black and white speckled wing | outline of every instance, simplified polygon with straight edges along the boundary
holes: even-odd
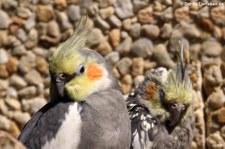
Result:
[[[153,144],[153,138],[154,136],[157,132],[157,123],[156,119],[152,117],[148,109],[144,105],[140,104],[138,100],[137,100],[131,96],[127,98],[127,106],[129,113],[131,121],[132,135],[132,141],[131,148],[134,149],[144,149],[151,148]]]
[[[127,106],[129,113],[131,121],[132,133],[132,141],[131,148],[134,149],[150,149],[155,147],[156,141],[154,140],[158,139],[158,134],[160,134],[160,125],[157,121],[157,119],[153,117],[147,106],[143,103],[142,104],[141,100],[143,101],[144,92],[145,88],[145,84],[151,82],[157,85],[159,85],[163,82],[164,82],[168,74],[168,71],[164,68],[157,68],[159,69],[154,69],[146,73],[144,82],[141,84],[139,86],[135,91],[134,93],[131,93],[127,99]]]
[[[154,91],[160,95],[164,96],[161,87],[166,81],[168,76],[171,71],[168,71],[164,68],[158,68],[147,72],[145,76],[145,80],[135,89],[135,92],[130,95],[127,99],[127,106],[129,113],[131,121],[132,133],[132,141],[131,148],[134,149],[189,149],[191,142],[192,138],[193,122],[193,116],[190,115],[188,122],[185,126],[181,126],[177,127],[171,132],[169,132],[167,127],[165,123],[160,122],[157,118],[152,115],[150,107],[148,107],[148,101],[143,98],[148,97],[150,100],[154,95]],[[152,90],[152,92],[147,92],[146,87],[147,85],[157,86],[156,90]],[[153,95],[151,96],[145,96],[148,95]]]

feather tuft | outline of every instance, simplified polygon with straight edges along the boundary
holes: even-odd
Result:
[[[86,45],[87,40],[88,36],[90,33],[92,29],[92,24],[89,22],[87,13],[86,9],[82,9],[82,15],[80,20],[75,30],[75,31],[71,37],[69,38],[58,47],[56,52],[55,52],[52,59],[57,61],[64,58],[68,58],[72,56],[76,55],[76,53],[83,49]]]
[[[49,66],[50,72],[54,72],[58,71],[55,69],[58,69],[59,71],[60,68],[65,70],[66,69],[64,64],[68,65],[68,63],[72,62],[77,59],[78,56],[79,58],[79,52],[80,54],[81,50],[85,48],[88,36],[91,32],[92,28],[92,23],[90,23],[86,9],[82,9],[82,15],[80,20],[77,26],[73,35],[60,45],[54,53],[50,61],[50,68]]]
[[[170,96],[172,101],[172,97],[176,99],[182,99],[187,101],[187,102],[193,98],[191,98],[192,84],[189,78],[188,74],[186,70],[186,66],[184,60],[184,49],[183,42],[182,44],[180,40],[179,42],[178,57],[177,63],[177,67],[171,71],[170,72],[168,76],[167,81],[164,87],[166,94],[167,92],[168,100],[170,99]]]
[[[184,47],[180,40],[179,41],[179,46],[180,46],[178,50],[179,51],[179,55],[177,56],[179,56],[177,64],[177,68],[176,72],[177,80],[181,82],[184,81],[186,76],[185,77],[186,72],[183,57],[183,52],[184,54],[183,50],[184,52]]]
[[[76,51],[80,51],[83,47],[84,49],[87,40],[88,34],[91,32],[92,28],[88,20],[88,18],[87,13],[85,9],[83,9],[82,14],[81,20],[76,28],[75,33],[60,46],[60,50],[63,52],[62,55],[67,57],[68,56],[72,54]]]

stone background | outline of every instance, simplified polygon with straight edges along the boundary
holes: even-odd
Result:
[[[224,149],[225,143],[225,46],[225,3],[221,0],[215,1],[209,5],[189,3],[178,0],[96,0],[88,5],[88,12],[90,17],[94,24],[94,29],[88,41],[91,48],[102,54],[114,67],[114,71],[118,79],[120,80],[123,93],[128,94],[139,82],[143,80],[143,75],[147,70],[161,66],[172,69],[175,65],[177,45],[177,40],[181,39],[186,47],[190,47],[190,63],[188,70],[195,89],[194,96],[194,101],[196,124],[195,137],[192,146],[193,149]],[[52,52],[55,50],[59,43],[68,38],[74,30],[74,27],[80,18],[80,8],[78,4],[78,0],[0,0],[0,130],[2,130],[0,140],[6,131],[16,137],[25,123],[31,118],[31,115],[44,105],[49,98],[49,85],[48,62]]]

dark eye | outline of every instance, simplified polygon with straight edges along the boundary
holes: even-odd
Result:
[[[61,80],[65,80],[66,79],[66,75],[64,73],[60,73],[62,74],[59,74],[59,79]]]
[[[56,76],[55,80],[56,78],[56,82],[64,82],[66,80],[67,76],[66,74],[62,73],[61,73],[57,75]]]
[[[83,74],[85,71],[85,69],[83,65],[79,66],[77,73],[78,71],[78,74]]]
[[[171,103],[171,108],[173,109],[177,108],[177,103],[173,103],[172,105]]]

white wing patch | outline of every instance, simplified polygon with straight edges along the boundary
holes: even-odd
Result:
[[[46,142],[42,149],[75,149],[78,147],[80,140],[81,131],[81,127],[82,123],[80,115],[81,108],[76,101],[74,104],[69,107],[69,110],[66,116],[65,115],[65,120],[63,124],[60,127],[54,139],[53,138],[50,142]]]

